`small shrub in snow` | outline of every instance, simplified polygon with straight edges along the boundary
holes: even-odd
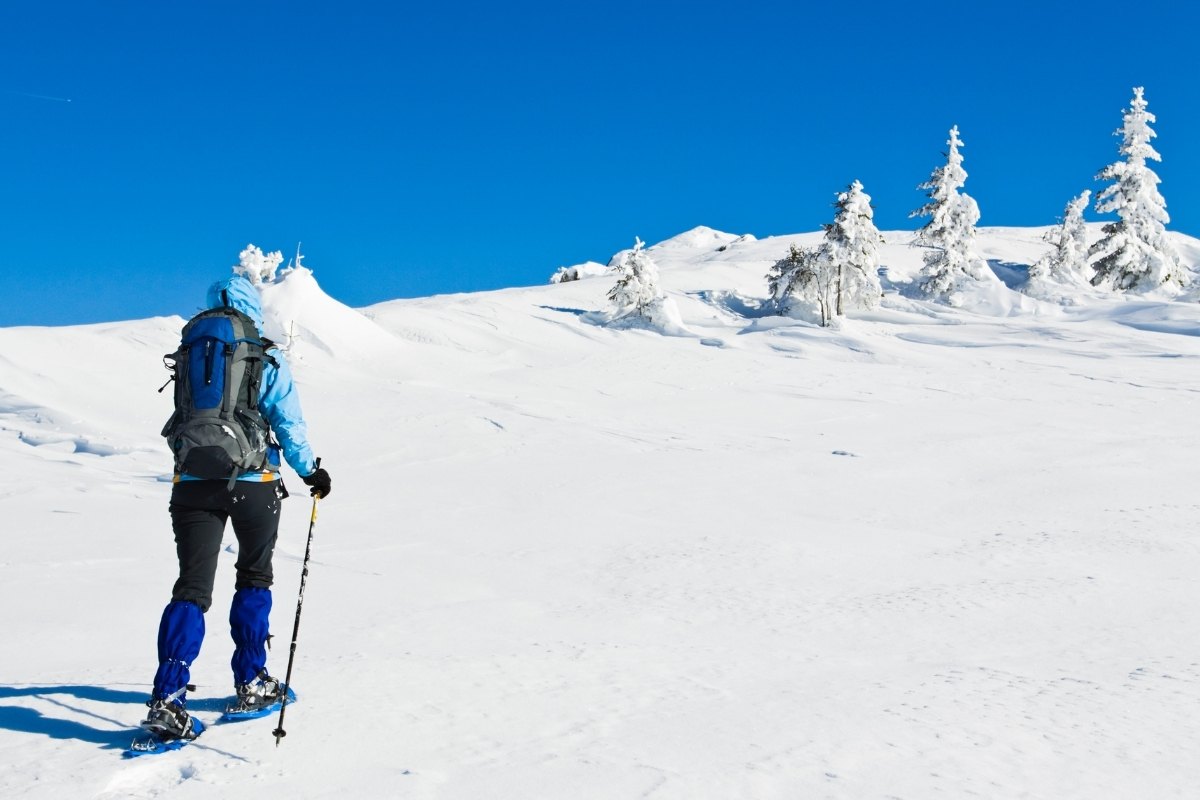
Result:
[[[256,285],[275,282],[276,272],[283,259],[282,253],[278,251],[265,254],[256,245],[250,244],[239,254],[239,264],[233,268],[234,273],[243,275]]]
[[[1097,175],[1097,179],[1114,181],[1097,196],[1095,210],[1100,213],[1117,212],[1119,219],[1102,227],[1104,236],[1089,248],[1088,256],[1094,259],[1092,285],[1106,285],[1121,291],[1147,291],[1163,287],[1178,290],[1187,282],[1177,253],[1166,237],[1164,227],[1169,220],[1164,199],[1157,189],[1160,179],[1146,163],[1147,159],[1161,162],[1161,156],[1149,142],[1157,135],[1149,126],[1157,118],[1148,111],[1142,88],[1136,86],[1130,108],[1124,112],[1122,128],[1114,132],[1123,138],[1118,152],[1126,159],[1107,166]]]
[[[963,158],[957,149],[963,145],[956,125],[949,132],[947,163],[933,171],[929,180],[917,187],[927,191],[928,203],[911,213],[910,217],[932,217],[917,233],[916,243],[931,248],[924,256],[921,288],[929,296],[955,304],[955,296],[965,281],[996,281],[984,260],[974,250],[975,226],[981,216],[975,199],[960,191],[968,176],[962,166]]]

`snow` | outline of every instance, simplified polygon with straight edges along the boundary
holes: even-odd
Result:
[[[577,265],[560,267],[550,278],[550,283],[557,283],[609,275],[611,274],[609,268],[596,262],[589,261]]]
[[[314,347],[328,355],[336,354],[339,359],[361,360],[378,356],[395,346],[394,336],[357,311],[335,300],[320,290],[311,270],[300,266],[288,272],[285,279],[261,287],[264,310],[264,334],[284,346],[295,340],[303,352]]]
[[[268,318],[295,331],[291,352],[314,444],[335,484],[321,505],[294,674],[300,701],[287,712],[288,737],[276,749],[272,719],[213,727],[193,745],[170,755],[122,761],[153,677],[157,623],[174,578],[174,547],[166,514],[170,461],[158,432],[170,411],[160,359],[176,345],[181,317],[76,327],[0,329],[0,493],[7,535],[0,556],[0,797],[420,798],[1191,797],[1200,774],[1194,758],[1200,697],[1200,552],[1194,532],[1200,304],[1084,290],[1077,305],[1042,302],[1013,292],[1028,264],[1045,253],[1044,229],[979,228],[977,249],[1001,278],[984,307],[933,304],[912,286],[923,265],[910,231],[884,231],[881,308],[849,315],[836,330],[760,313],[767,268],[793,244],[812,246],[821,234],[738,239],[703,228],[648,249],[691,337],[599,327],[582,318],[607,306],[607,279],[384,303],[355,311],[325,294],[306,270],[264,287]],[[284,672],[310,504],[290,472],[276,566],[273,671]],[[235,555],[224,551],[204,649],[193,671],[195,712],[212,722],[229,692],[227,616]],[[1170,234],[1186,265],[1200,264],[1200,241]]]

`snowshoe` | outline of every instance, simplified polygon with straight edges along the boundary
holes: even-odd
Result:
[[[150,709],[146,719],[140,723],[140,727],[162,739],[193,739],[200,734],[196,729],[196,722],[181,704],[168,700],[159,699],[148,702]]]
[[[190,715],[182,706],[173,701],[160,699],[149,702],[150,710],[146,719],[140,723],[140,727],[148,732],[148,735],[134,739],[124,753],[124,757],[131,758],[146,755],[153,755],[180,749],[199,737],[205,730],[204,724]]]
[[[296,696],[290,688],[264,672],[262,675],[249,683],[238,686],[233,700],[226,708],[222,721],[229,721],[258,718],[279,710],[286,694],[288,704],[295,702]]]

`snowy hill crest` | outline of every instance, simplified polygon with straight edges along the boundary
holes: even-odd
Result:
[[[374,357],[400,344],[392,334],[384,330],[362,314],[332,298],[320,288],[311,270],[301,267],[284,272],[274,281],[260,286],[264,313],[265,335],[289,349],[294,348],[299,356],[312,349],[343,359],[356,360]]]

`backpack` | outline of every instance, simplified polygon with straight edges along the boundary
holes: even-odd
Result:
[[[231,307],[221,307],[201,312],[184,325],[179,350],[164,356],[164,365],[173,373],[167,384],[175,381],[175,410],[162,431],[174,455],[176,472],[203,479],[228,479],[230,490],[241,473],[276,469],[269,461],[270,427],[257,408],[265,361],[277,364],[265,351],[273,344],[259,335],[256,325],[250,317]]]

